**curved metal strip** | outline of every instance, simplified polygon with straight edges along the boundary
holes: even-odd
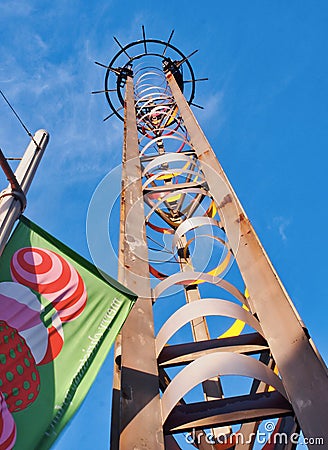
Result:
[[[150,88],[157,93],[158,92],[163,92],[169,94],[167,87],[163,78],[160,73],[150,72],[145,72],[139,76],[136,74],[134,75],[136,80],[134,85],[135,97],[141,98],[147,94],[143,94],[146,90]],[[157,84],[155,81],[156,78]],[[172,93],[171,96],[172,99]]]
[[[164,124],[164,127],[169,127],[176,118],[179,110],[177,106],[175,106],[173,110],[171,115]],[[180,120],[176,121],[179,123],[182,121]]]
[[[236,320],[231,326],[231,327],[217,337],[219,339],[231,337],[237,336],[241,334],[245,326],[245,325],[244,321]],[[247,299],[248,302],[249,296],[248,290],[246,287],[244,293],[246,299]],[[249,308],[244,304],[241,306],[249,312]]]
[[[161,120],[156,124],[152,122],[150,118],[146,120],[140,121],[137,123],[139,130],[143,135],[143,137],[147,138],[151,140],[155,139],[157,137],[167,137],[176,134],[181,122],[179,118],[173,116],[169,111],[163,115]],[[180,145],[179,150],[174,151],[177,153],[180,152],[187,142],[181,140],[182,144]],[[174,127],[170,128],[169,127],[174,124]],[[170,119],[170,125],[168,122]],[[139,148],[143,148],[142,146]]]
[[[145,102],[143,106],[137,112],[138,117],[137,118],[137,125],[141,125],[142,123],[149,124],[154,127],[155,123],[153,120],[158,120],[160,115],[163,119],[164,116],[169,116],[174,108],[174,104],[168,102],[164,103],[164,101],[160,102],[158,101],[156,105],[154,105],[153,101],[148,101],[150,102]],[[144,112],[147,107],[148,111]],[[148,107],[147,103],[151,103]]]
[[[151,140],[149,143],[144,146],[140,152],[140,156],[142,156],[149,147],[150,147],[156,142],[160,140],[167,139],[177,140],[182,142],[186,142],[186,136],[184,135],[182,135],[182,137],[175,136],[177,133],[178,132],[174,133],[175,134],[164,136],[160,136]],[[191,142],[187,141],[188,145],[192,148],[192,146]]]
[[[222,239],[215,236],[208,235],[204,235],[217,241],[227,249],[227,253],[223,258],[223,252],[222,254],[218,264],[215,268],[210,270],[206,272],[203,273],[205,273],[212,276],[219,277],[223,278],[222,274],[228,267],[230,263],[232,258],[232,254],[226,244]],[[194,237],[187,241],[187,242],[184,248],[184,252],[188,250],[189,245],[196,239],[196,237]],[[188,262],[187,263],[187,264],[193,271],[194,267]],[[205,281],[199,280],[194,284],[200,284],[204,282]],[[197,237],[197,238],[203,236],[203,235]]]
[[[148,219],[147,224],[151,229],[164,234],[174,234],[174,229],[172,228],[167,228],[158,226],[154,224],[152,224]],[[217,211],[216,208],[214,201],[212,201],[210,205],[206,211],[205,210],[204,216],[208,216],[213,218],[216,214]]]
[[[152,79],[147,79],[142,81],[142,77],[145,75],[151,75],[150,71],[148,74],[143,74],[136,82],[134,87],[135,95],[138,99],[138,101],[136,104],[137,108],[139,106],[138,103],[141,99],[148,98],[155,93],[155,94],[159,96],[164,96],[172,101],[172,94],[168,91],[166,86],[162,86],[158,84],[154,84],[154,77],[148,77]],[[159,100],[155,96],[154,101]],[[156,76],[155,72],[152,74]],[[158,80],[164,82],[163,78],[162,80]],[[151,91],[151,94],[148,92]]]
[[[245,326],[245,322],[242,320],[236,319],[233,323],[227,330],[220,335],[219,334],[218,339],[239,336],[242,332]],[[243,303],[242,307],[244,310],[249,311],[248,307],[244,304]]]
[[[172,410],[179,400],[189,392],[193,388],[199,384],[207,380],[217,376],[234,375],[244,376],[263,381],[268,385],[272,386],[287,399],[287,396],[281,380],[270,368],[261,362],[251,357],[240,354],[227,352],[215,353],[203,356],[195,360],[179,372],[172,380],[164,392],[161,400],[162,410],[162,419],[164,423]]]
[[[200,177],[201,173],[190,170],[187,170],[183,168],[179,169],[175,169],[162,171],[156,174],[154,174],[149,178],[146,180],[142,187],[143,191],[152,182],[157,180],[176,177],[176,176],[180,175],[180,176],[185,174],[188,175],[193,175],[196,177]],[[204,178],[202,175],[202,179]]]
[[[155,158],[146,165],[143,171],[142,176],[144,176],[154,168],[166,163],[175,162],[187,162],[191,164],[193,166],[197,167],[196,161],[192,158],[188,156],[182,154],[172,153],[165,153],[167,154],[160,155]]]
[[[222,229],[220,223],[216,220],[209,217],[199,216],[199,218],[198,216],[187,219],[179,225],[175,232],[175,234],[172,243],[172,248],[174,251],[174,248],[177,244],[178,240],[189,231],[190,231],[198,227],[207,225],[220,227],[218,228]]]
[[[173,102],[161,95],[160,95],[155,98],[154,97],[154,90],[150,95],[150,100],[145,97],[140,98],[138,101],[139,104],[137,105],[136,106],[138,117],[138,122],[142,121],[147,115],[151,115],[154,111],[158,111],[160,107],[161,109],[162,107],[167,110],[168,110],[173,106],[174,108],[175,104]],[[145,108],[152,109],[141,116],[141,114]]]
[[[175,135],[175,139],[177,139],[183,141],[187,141],[188,134],[186,129],[182,129],[182,131],[178,131],[177,129],[173,129],[173,134]],[[147,145],[151,143],[148,141],[147,144],[143,144],[143,141],[150,138],[145,135],[144,135],[140,137],[140,146],[142,149]],[[151,140],[152,145],[153,143],[154,144],[159,140],[161,139],[161,136],[156,136],[158,137],[152,137]],[[168,135],[167,134],[165,138],[172,136],[172,134]],[[159,130],[162,128],[154,128]],[[181,124],[180,127],[181,129]]]
[[[167,278],[167,275],[159,271],[150,264],[149,265],[149,270],[150,274],[154,276],[155,278],[164,280],[163,279]]]
[[[228,252],[222,262],[220,262],[218,266],[208,272],[209,275],[217,277],[221,277],[223,273],[224,272],[225,272],[231,262],[232,256],[231,252]],[[199,281],[197,284],[203,283],[205,281]]]
[[[164,346],[168,341],[181,327],[197,318],[205,316],[216,315],[228,317],[240,320],[247,324],[260,333],[264,337],[262,329],[257,319],[252,314],[233,302],[221,299],[210,298],[206,298],[199,301],[189,303],[183,306],[172,315],[169,318],[164,324],[158,333],[155,340],[156,352],[157,358]]]
[[[178,183],[167,183],[166,185],[152,186],[145,188],[145,194],[148,194],[148,198],[153,199],[161,198],[167,192],[171,193],[170,199],[167,199],[168,202],[178,200],[181,195],[179,191],[191,187],[201,187],[206,183],[203,181],[196,182],[188,181],[190,182]],[[174,198],[172,197],[174,194]]]
[[[172,94],[169,93],[166,87],[158,85],[154,85],[154,83],[150,82],[144,82],[150,80],[145,80],[141,83],[141,79],[139,78],[135,84],[134,89],[135,93],[135,97],[139,99],[136,103],[136,108],[140,108],[143,107],[141,106],[137,103],[144,101],[145,97],[147,99],[149,95],[149,91],[166,99],[172,101]]]
[[[145,85],[143,90],[145,93],[148,89],[148,94],[141,97],[137,100],[136,104],[137,120],[140,120],[142,113],[143,115],[146,109],[147,113],[157,106],[161,105],[165,105],[169,106],[173,104],[172,99],[169,99],[167,95],[163,90],[163,93],[159,92],[158,88],[154,89],[151,85]]]
[[[147,223],[150,217],[154,212],[155,210],[159,208],[160,204],[161,204],[168,200],[172,197],[172,193],[169,193],[163,197],[154,205],[145,218],[145,222]],[[208,193],[204,189],[196,188],[185,188],[187,189],[183,189],[179,190],[179,194],[198,194],[207,195]]]
[[[154,224],[149,221],[148,220],[147,224],[149,227],[155,231],[165,234],[174,234],[174,229],[172,228],[167,228],[158,226]]]
[[[149,83],[145,83],[138,88],[135,85],[135,90],[140,88],[144,88],[139,91],[135,93],[138,98],[136,105],[136,110],[141,109],[145,106],[149,106],[146,103],[151,102],[155,103],[157,101],[162,100],[172,103],[172,98],[164,87],[159,86],[155,86]],[[154,97],[155,93],[158,96]],[[147,94],[144,92],[148,92]],[[149,99],[150,96],[150,101]]]
[[[169,124],[164,123],[163,125],[157,126],[157,125],[150,128],[144,123],[138,124],[138,127],[142,129],[138,130],[142,133],[143,137],[152,140],[156,137],[164,137],[171,136],[177,133],[177,131],[180,126],[180,119],[169,115],[170,120],[171,118],[171,123]],[[186,144],[186,141],[181,140],[181,144],[179,148],[174,152],[179,154]],[[169,128],[172,123],[175,127],[170,128]],[[141,150],[143,148],[140,144]],[[174,124],[174,120],[176,123]],[[141,139],[140,142],[141,144]]]
[[[198,272],[191,271],[187,272],[180,272],[172,275],[168,277],[164,280],[159,283],[153,290],[153,298],[155,302],[158,298],[165,290],[174,285],[187,285],[191,284],[200,280],[204,282],[208,282],[212,284],[216,285],[222,288],[231,294],[242,303],[248,306],[248,303],[244,295],[233,285],[227,281],[218,277],[212,276],[202,272]]]
[[[172,110],[172,106],[164,103],[163,104],[159,104],[154,107],[152,107],[152,110],[139,117],[138,118],[138,122],[137,120],[138,125],[144,123],[146,124],[157,116],[161,116],[163,122],[164,116],[168,116],[164,118],[168,119]]]

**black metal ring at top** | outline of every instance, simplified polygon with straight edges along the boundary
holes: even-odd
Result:
[[[113,58],[107,67],[105,79],[105,95],[109,105],[115,115],[122,120],[124,120],[122,116],[115,107],[110,97],[109,93],[110,89],[108,85],[109,77],[110,73],[119,70],[114,65],[117,59],[123,54],[127,54],[127,50],[137,45],[143,44],[146,51],[146,43],[152,43],[159,44],[164,46],[164,54],[168,47],[178,54],[187,66],[191,77],[191,91],[189,96],[188,103],[191,104],[195,95],[195,78],[193,69],[187,57],[176,47],[169,42],[156,39],[145,39],[143,40],[134,41],[121,48],[121,49]],[[159,53],[154,53],[145,51],[135,56],[131,56],[123,67],[124,68],[119,68],[121,73],[117,76],[116,87],[116,91],[120,104],[124,107],[124,101],[121,89],[123,77],[125,76],[129,67],[133,61],[141,58],[144,56],[154,56],[162,58],[162,61],[170,62],[170,59]]]

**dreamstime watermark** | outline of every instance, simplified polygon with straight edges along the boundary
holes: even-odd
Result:
[[[295,444],[304,445],[316,445],[320,446],[325,444],[323,437],[304,437],[299,433],[295,432],[291,433],[281,432],[275,432],[275,424],[272,422],[265,422],[264,431],[253,432],[246,435],[239,431],[235,433],[228,434],[221,434],[215,435],[209,432],[207,433],[201,430],[197,431],[195,429],[185,435],[185,441],[189,444],[197,446],[205,442],[211,445],[217,444],[234,446],[235,445],[246,445],[255,442],[258,444],[263,445],[267,443],[277,445],[275,444],[284,445],[290,444],[297,445]]]

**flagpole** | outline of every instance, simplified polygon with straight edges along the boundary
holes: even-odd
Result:
[[[15,172],[13,172],[4,156],[0,154],[0,164],[9,182],[9,186],[0,193],[0,257],[2,253],[15,223],[24,210],[26,205],[26,196],[37,169],[49,140],[49,133],[42,129],[37,131],[31,140]]]

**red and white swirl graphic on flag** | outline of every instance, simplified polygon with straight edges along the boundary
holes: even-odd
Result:
[[[2,393],[0,391],[0,450],[11,450],[14,446],[16,439],[16,426],[13,417],[8,409],[6,402]]]
[[[15,252],[11,260],[10,267],[13,280],[34,290],[42,295],[51,302],[54,307],[58,312],[58,315],[62,322],[67,322],[75,319],[81,314],[85,307],[87,299],[87,294],[85,285],[81,277],[75,268],[61,256],[49,250],[35,247],[27,247],[19,249]]]
[[[58,312],[54,311],[51,318],[51,322],[47,328],[39,315],[45,310],[36,296],[29,288],[20,284],[12,282],[0,282],[0,345],[1,343],[1,320],[6,321],[7,325],[16,330],[25,341],[35,360],[36,364],[46,364],[56,358],[63,346],[64,342],[64,336],[61,319],[59,319]]]

